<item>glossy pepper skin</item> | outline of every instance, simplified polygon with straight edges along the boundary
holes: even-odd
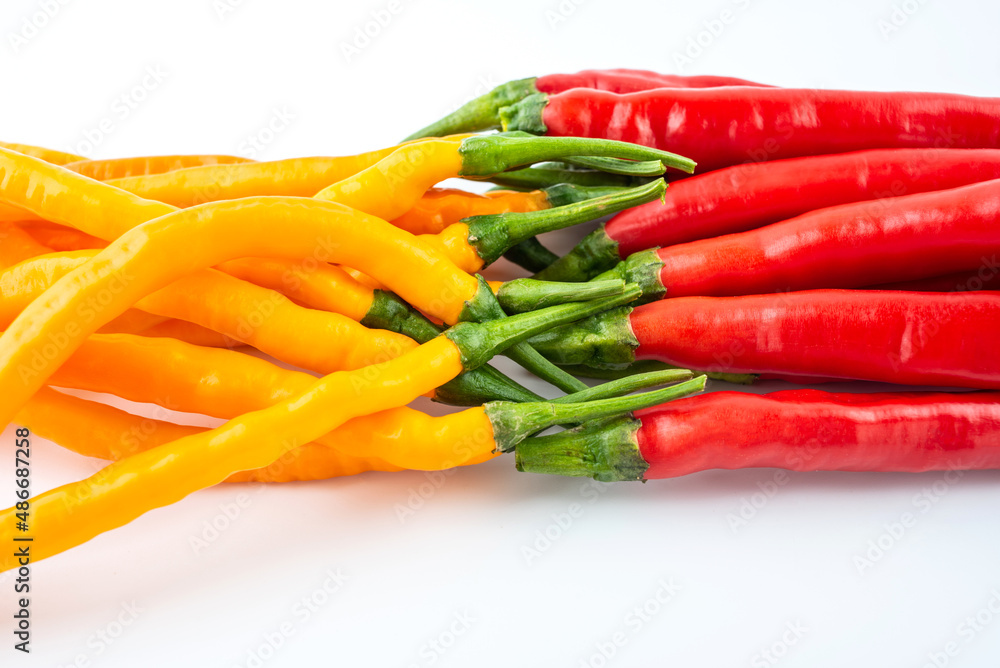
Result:
[[[750,230],[819,209],[852,202],[879,200],[870,206],[874,212],[889,198],[923,192],[944,190],[1000,177],[1000,149],[879,149],[826,156],[806,157],[733,166],[680,181],[671,186],[663,203],[653,202],[617,214],[605,225],[604,232],[618,247],[618,256],[623,258],[635,252]]]
[[[897,384],[950,386],[989,389],[1000,389],[1000,359],[993,351],[1000,322],[1000,292],[952,293],[921,293],[818,290],[782,294],[721,298],[698,297],[669,300],[636,307],[629,316],[630,326],[639,344],[635,351],[635,359],[655,359],[679,366],[731,372],[785,374],[892,382]]]
[[[756,467],[773,467],[801,471],[829,470],[918,472],[935,470],[1000,469],[1000,393],[879,393],[871,394],[829,393],[816,390],[793,390],[760,395],[730,392],[711,393],[636,412],[642,424],[637,433],[640,456],[650,464],[646,479],[674,477],[712,468],[732,469]]]
[[[210,202],[249,196],[274,195],[311,197],[331,183],[346,178],[391,154],[396,146],[353,156],[296,158],[263,162],[246,161],[192,166],[149,174],[130,173],[108,178],[108,183],[146,199],[155,200],[182,208]]]
[[[657,360],[670,365],[716,373],[759,374],[782,377],[856,379],[911,385],[1000,389],[1000,358],[994,352],[1000,319],[1000,292],[930,293],[847,290],[816,290],[789,293],[732,297],[682,297],[609,312],[532,339],[533,346],[556,363],[618,368],[638,360]]]
[[[574,89],[551,95],[530,96],[501,111],[505,130],[520,130],[553,136],[599,137],[670,149],[698,161],[699,173],[741,163],[880,148],[991,148],[1000,145],[1000,99],[937,93],[875,92],[751,87],[694,89],[657,89],[621,95],[604,91]]]
[[[828,288],[856,288],[894,281],[905,281],[978,269],[1000,250],[1000,179],[942,191],[916,194],[877,202],[861,202],[823,209],[754,230],[662,248],[655,252],[662,264],[658,275],[667,298],[685,296],[726,296]]]
[[[55,165],[64,165],[82,161],[86,161],[85,157],[42,147],[18,143],[0,142],[0,147],[34,157]]]
[[[915,472],[948,471],[949,481],[958,480],[963,470],[1000,469],[1000,392],[941,393],[927,392],[858,394],[821,392],[817,390],[792,390],[759,395],[735,392],[716,392],[683,399],[635,412],[635,419],[621,419],[551,436],[525,440],[517,448],[519,470],[594,477],[603,481],[671,478],[712,469],[740,469],[768,467],[799,471]]]

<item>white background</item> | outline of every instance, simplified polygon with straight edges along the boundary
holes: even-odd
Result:
[[[775,486],[775,471],[707,472],[679,480],[609,486],[516,473],[509,458],[446,475],[368,474],[342,480],[264,488],[227,486],[200,493],[33,568],[33,655],[12,652],[14,595],[10,576],[0,576],[0,664],[7,666],[509,666],[924,666],[952,642],[956,657],[937,656],[938,666],[996,666],[1000,657],[1000,598],[1000,473],[971,473],[949,486],[940,475],[798,474]],[[106,157],[166,153],[238,153],[261,159],[356,152],[389,145],[471,97],[509,78],[595,67],[639,67],[667,72],[726,74],[787,86],[949,91],[990,96],[1000,92],[1000,4],[957,0],[727,1],[450,3],[432,0],[346,2],[177,0],[160,3],[98,0],[63,3],[36,35],[24,28],[45,2],[6,0],[0,13],[0,138]],[[38,491],[89,475],[100,465],[36,440],[32,481]],[[242,494],[245,508],[207,548],[196,552],[190,542]],[[13,501],[13,436],[7,429],[0,450],[0,506]],[[398,9],[381,31],[348,60],[343,49],[376,13]],[[703,33],[701,53],[684,51],[726,8],[735,19],[715,35]],[[545,530],[557,538],[530,564],[524,552]],[[321,590],[330,569],[349,578],[329,597]],[[894,538],[887,530],[909,512],[917,523]],[[618,632],[625,642],[608,661],[598,653]],[[566,529],[553,528],[574,503],[581,509]],[[307,616],[298,601],[312,595],[325,601]],[[676,590],[668,602],[655,602],[661,580]],[[640,623],[629,612],[645,604],[653,613]],[[249,138],[266,139],[268,126],[281,129],[256,150]],[[578,233],[554,240],[566,249]],[[10,35],[30,35],[16,49]],[[399,507],[417,509],[400,520]]]

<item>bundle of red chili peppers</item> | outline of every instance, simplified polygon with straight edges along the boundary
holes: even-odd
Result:
[[[908,471],[1000,467],[1000,359],[993,350],[1000,341],[1000,227],[1000,99],[929,93],[892,93],[779,88],[725,77],[674,77],[644,71],[612,70],[530,78],[505,84],[414,135],[498,129],[552,136],[584,136],[623,140],[680,152],[699,163],[694,177],[673,177],[665,198],[616,214],[535,277],[563,281],[622,279],[642,285],[644,305],[623,307],[537,336],[531,342],[545,356],[579,374],[607,377],[664,363],[703,370],[720,379],[781,379],[804,385],[843,380],[874,381],[939,388],[950,391],[858,394],[796,390],[760,395],[732,391],[707,394],[552,435],[528,439],[516,447],[518,469],[622,481],[668,477],[711,468],[773,466],[799,470]]]
[[[43,559],[219,482],[315,480],[369,471],[434,470],[479,463],[514,450],[517,469],[614,481],[671,477],[713,468],[780,467],[794,470],[901,471],[1000,468],[1000,260],[1000,100],[943,94],[788,89],[725,77],[684,77],[633,70],[604,70],[510,81],[395,146],[359,155],[256,162],[217,154],[93,160],[18,143],[0,146],[0,414],[76,452],[113,462],[90,478],[31,497],[0,513],[0,540],[20,521]],[[805,389],[758,394],[732,389],[699,395],[707,380],[745,385],[768,379],[808,385],[850,380],[911,386],[892,392],[850,393]],[[134,415],[98,400],[60,392],[67,387],[227,420],[211,431]],[[500,353],[567,394],[548,402],[487,363]],[[535,236],[611,216],[562,258],[547,250]],[[502,255],[536,274],[504,283],[486,281],[481,273]],[[471,408],[436,419],[406,405],[420,396]],[[492,182],[500,188],[485,194],[434,186],[451,177]],[[232,349],[242,345],[265,354],[253,357]],[[579,377],[609,380],[590,388]]]

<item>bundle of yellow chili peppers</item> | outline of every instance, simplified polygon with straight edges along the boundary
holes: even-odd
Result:
[[[524,279],[489,283],[477,274],[504,254],[529,268],[547,261],[535,235],[593,219],[662,197],[666,167],[692,171],[691,161],[663,151],[607,140],[531,137],[513,133],[423,139],[359,155],[256,162],[222,155],[185,155],[93,160],[21,144],[0,144],[0,411],[5,425],[14,422],[75,452],[112,461],[90,478],[38,494],[0,514],[0,540],[30,539],[33,561],[54,555],[198,490],[226,481],[274,482],[323,479],[368,471],[435,470],[484,462],[545,428],[611,417],[701,390],[705,377],[669,368],[591,387],[545,360],[525,342],[534,334],[631,302],[641,291],[617,279],[569,285]],[[485,180],[544,161],[581,161],[645,177],[637,187],[589,187],[560,183],[529,191],[499,190],[482,195],[435,187],[449,177]],[[62,390],[86,390],[228,420],[215,430],[145,418]],[[568,394],[548,402],[486,363],[500,352]],[[469,409],[433,418],[406,405],[421,395]],[[245,353],[249,346],[300,371]],[[4,550],[0,569],[16,566],[15,557]],[[640,394],[629,393],[654,385],[666,387]]]

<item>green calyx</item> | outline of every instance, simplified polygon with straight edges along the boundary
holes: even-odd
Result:
[[[376,289],[372,303],[365,317],[359,322],[366,327],[387,330],[406,335],[419,343],[423,343],[437,336],[441,332],[440,328],[393,293]]]
[[[549,95],[542,93],[535,93],[526,96],[517,101],[503,107],[498,110],[501,126],[504,131],[523,131],[535,134],[545,134],[548,129],[543,118],[544,110],[548,103]]]
[[[549,100],[548,94],[537,93],[523,98],[509,106],[500,109],[499,114],[504,132],[526,132],[539,135],[546,134],[548,129],[544,121],[544,112]],[[657,158],[668,168],[674,168],[689,174],[693,173],[696,167],[696,162],[686,157],[664,151],[670,156]],[[604,157],[606,154],[599,154],[588,151],[579,151],[578,156],[595,156]],[[608,156],[608,157],[631,158],[637,160],[648,160],[653,158],[634,158],[630,156]]]
[[[612,368],[598,368],[585,365],[568,365],[563,368],[576,376],[595,379],[614,380],[632,378],[636,376],[643,376],[649,373],[667,372],[678,368],[656,360],[638,360],[628,366]],[[711,380],[726,382],[744,385],[750,385],[757,381],[758,376],[754,374],[738,374],[697,371],[692,372],[706,376]]]
[[[618,242],[610,238],[605,230],[605,225],[601,226],[586,236],[568,253],[557,260],[541,271],[535,274],[534,278],[543,280],[564,281],[586,281],[595,276],[614,267],[620,260]]]
[[[497,298],[506,313],[522,313],[560,304],[591,300],[623,294],[625,287],[625,281],[613,279],[608,281],[580,283],[560,283],[524,278],[506,282],[496,291]]]
[[[557,260],[558,256],[547,248],[535,237],[521,242],[509,249],[503,254],[504,258],[531,272],[539,272]]]
[[[593,277],[591,280],[600,281],[617,278],[630,283],[636,283],[643,289],[643,295],[636,305],[658,300],[666,294],[668,288],[662,284],[661,271],[664,263],[658,254],[658,249],[651,249],[632,254],[610,269]]]
[[[485,94],[472,100],[450,114],[407,137],[405,141],[426,137],[441,136],[469,132],[476,132],[500,128],[501,124],[499,110],[523,98],[538,93],[535,83],[535,77],[507,82]]]
[[[527,438],[515,446],[515,463],[517,471],[566,476],[589,477],[602,482],[631,481],[642,481],[650,465],[642,458],[638,445],[637,435],[642,423],[630,415],[587,423],[577,428],[546,436]]]
[[[658,161],[668,168],[693,162],[669,152],[624,142],[603,139],[572,137],[545,137],[499,134],[468,137],[462,141],[459,150],[462,161],[461,176],[476,177],[488,177],[510,169],[543,161],[580,156],[614,158],[639,161]]]
[[[649,392],[583,402],[564,403],[542,402],[516,404],[501,402],[491,403],[483,406],[493,427],[497,451],[509,452],[521,441],[533,434],[552,426],[564,423],[597,420],[634,411],[702,391],[706,380],[704,375],[682,383]]]
[[[586,187],[629,187],[645,184],[649,180],[644,177],[634,177],[598,171],[570,169],[556,163],[544,163],[535,166],[504,172],[492,176],[487,180],[506,189],[528,191],[564,184]]]
[[[519,243],[537,235],[583,223],[661,198],[666,191],[666,184],[661,178],[645,185],[558,207],[529,212],[514,212],[470,217],[462,220],[468,227],[468,241],[487,265],[499,258],[505,251]]]
[[[478,406],[488,402],[496,401],[515,402],[519,403],[541,401],[542,397],[519,384],[491,365],[487,364],[476,369],[464,372],[452,380],[436,389],[432,400],[439,403],[456,406]]]
[[[635,361],[634,352],[639,344],[631,328],[629,317],[632,307],[624,306],[612,310],[608,310],[574,324],[551,329],[530,339],[531,345],[548,359],[559,365],[581,365],[616,368],[631,364]]]
[[[462,354],[463,366],[467,369],[473,369],[483,365],[495,355],[534,336],[558,326],[580,320],[626,304],[637,298],[642,291],[636,286],[626,286],[624,293],[618,296],[584,302],[560,305],[503,318],[502,310],[499,319],[482,322],[460,322],[443,333],[458,346]],[[586,385],[576,381],[579,386],[570,391],[586,390]]]
[[[434,400],[446,404],[461,406],[472,406],[491,401],[531,402],[541,400],[539,396],[508,377],[490,365],[485,365],[477,369],[464,372],[435,391]],[[423,344],[441,334],[441,329],[394,294],[381,290],[375,290],[372,305],[361,324],[367,327],[388,330],[403,334]]]

